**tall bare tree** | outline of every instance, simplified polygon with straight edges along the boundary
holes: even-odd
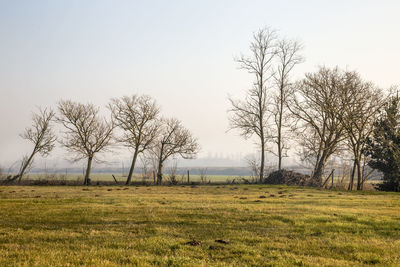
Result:
[[[379,111],[385,103],[382,91],[375,87],[372,83],[363,81],[357,72],[346,72],[346,85],[342,89],[341,94],[342,108],[342,112],[338,113],[339,118],[344,126],[347,137],[347,144],[353,155],[353,169],[350,177],[349,190],[353,190],[354,177],[357,170],[357,190],[362,190],[363,176],[362,167],[363,153],[368,137],[370,137],[373,131],[373,123],[379,115]]]
[[[161,119],[161,127],[159,137],[158,135],[156,146],[152,149],[158,161],[157,172],[157,184],[161,184],[162,180],[163,172],[163,167],[166,160],[171,157],[178,155],[185,159],[194,158],[197,154],[199,150],[199,145],[196,138],[194,138],[188,129],[184,128],[179,120],[175,119]]]
[[[276,95],[274,96],[273,109],[272,111],[274,120],[275,129],[273,129],[272,140],[277,146],[276,153],[273,149],[272,152],[278,156],[278,169],[281,170],[282,166],[282,159],[287,156],[286,153],[289,145],[284,141],[288,139],[287,132],[284,131],[290,127],[290,113],[286,107],[286,103],[289,95],[293,94],[293,87],[290,80],[290,75],[295,66],[303,62],[303,58],[300,53],[302,46],[299,42],[295,41],[282,39],[277,42],[277,61],[278,59],[276,70],[273,77],[274,77],[276,88]]]
[[[23,176],[33,163],[34,157],[37,153],[44,157],[48,156],[53,149],[55,145],[56,137],[52,129],[51,121],[54,117],[55,113],[50,109],[42,109],[40,107],[38,112],[32,114],[32,125],[30,128],[26,128],[24,132],[20,136],[24,139],[29,141],[33,143],[34,147],[30,155],[27,155],[23,157],[18,174],[12,177],[9,181],[10,182],[18,179],[18,182],[20,182]]]
[[[259,178],[261,183],[264,175],[265,153],[268,136],[268,103],[268,90],[271,86],[270,81],[273,76],[273,60],[276,54],[276,32],[268,28],[265,28],[260,30],[253,35],[253,39],[250,45],[251,56],[241,56],[236,60],[239,64],[241,68],[246,70],[255,76],[255,80],[253,86],[247,92],[244,100],[237,100],[229,98],[232,107],[229,112],[230,129],[239,129],[243,137],[247,139],[256,134],[260,147],[260,167]]]
[[[125,96],[119,99],[112,99],[109,105],[109,109],[110,109],[117,126],[123,130],[123,135],[116,139],[125,145],[125,146],[133,149],[133,156],[131,165],[127,179],[126,184],[130,184],[138,155],[142,153],[152,145],[153,145],[158,132],[157,118],[159,113],[159,108],[155,101],[151,97],[144,95],[140,96],[134,95],[130,97]]]
[[[97,153],[106,151],[111,143],[114,126],[113,122],[100,117],[99,112],[99,108],[91,104],[83,104],[67,100],[66,101],[62,100],[58,104],[59,115],[56,120],[66,128],[64,139],[59,142],[70,152],[74,154],[73,161],[78,161],[87,158],[87,166],[84,181],[84,185],[90,185],[90,173],[93,159]]]
[[[301,143],[305,146],[307,158],[312,158],[314,165],[312,180],[315,185],[321,185],[323,172],[326,164],[330,156],[338,150],[340,142],[344,140],[344,127],[337,115],[343,110],[343,107],[345,103],[341,102],[341,97],[342,87],[346,85],[347,77],[345,73],[336,68],[330,69],[322,67],[315,73],[308,73],[305,78],[296,85],[296,93],[291,96],[288,107],[292,113],[298,120],[299,124],[298,135],[301,139]]]

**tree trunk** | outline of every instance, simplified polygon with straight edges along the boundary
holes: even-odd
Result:
[[[356,164],[356,158],[353,163],[352,174],[351,172],[350,180],[348,188],[348,191],[352,191],[353,189],[354,179],[357,162]]]
[[[137,158],[138,154],[138,150],[136,147],[134,154],[131,165],[127,179],[126,184],[127,185],[129,185],[131,182],[132,177],[135,166],[135,165]]]
[[[88,157],[88,160],[86,172],[84,180],[84,185],[89,185],[90,183],[90,174],[92,162],[93,156],[89,156],[91,157]]]
[[[15,178],[17,179],[18,177],[18,182],[19,184],[22,178],[25,173],[26,170],[30,164],[36,152],[35,150],[34,150],[28,159],[22,167],[19,173]]]
[[[157,175],[157,184],[160,185],[162,181],[162,169],[163,165],[162,160],[159,160]]]
[[[259,74],[259,90],[258,105],[259,111],[258,109],[259,115],[259,125],[260,129],[261,149],[261,157],[260,172],[259,177],[260,175],[260,183],[264,182],[263,181],[264,173],[265,153],[265,143],[264,130],[263,121],[264,117],[263,104],[263,88],[264,90],[263,82],[263,78],[264,72],[262,64],[261,67]]]
[[[357,190],[362,190],[362,173],[360,163],[361,163],[360,160],[357,160]]]
[[[314,169],[312,180],[313,185],[320,186],[321,186],[322,182],[322,176],[324,169],[326,161],[327,160],[325,151],[324,151],[318,161]]]
[[[366,176],[365,178],[365,159],[363,162],[361,173],[362,171],[361,180],[361,189],[359,190],[363,190],[364,183],[367,178]]]
[[[322,182],[322,178],[323,168],[322,161],[319,161],[319,162],[316,167],[313,173],[312,182],[313,185],[320,186]]]
[[[282,158],[282,150],[281,133],[281,125],[279,125],[278,128],[278,138],[277,142],[278,148],[278,170],[281,170]]]
[[[162,181],[162,176],[163,160],[163,156],[164,144],[165,143],[161,142],[161,147],[160,151],[158,167],[157,174],[157,185],[160,185]]]
[[[260,171],[259,175],[260,183],[264,182],[263,181],[264,171],[265,153],[265,147],[264,140],[262,140],[261,143],[261,154]]]
[[[283,95],[283,88],[284,90],[283,80],[281,81],[280,92],[280,104],[279,102],[280,107],[278,115],[279,116],[278,123],[278,133],[277,137],[278,153],[278,170],[281,170],[282,160],[282,150],[283,152],[282,143],[282,128],[283,110],[283,100],[284,102]]]

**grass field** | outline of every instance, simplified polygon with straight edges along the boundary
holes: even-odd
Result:
[[[281,186],[247,185],[215,186],[178,186],[172,187],[138,186],[84,187],[16,186],[0,187],[0,266],[69,266],[80,265],[103,266],[131,265],[145,266],[149,265],[174,266],[252,266],[360,266],[367,265],[400,266],[400,194],[375,192],[345,192]]]
[[[41,180],[39,179],[48,180],[59,180],[80,181],[83,183],[84,176],[81,174],[70,174],[66,175],[62,174],[56,174],[52,173],[48,174],[38,173],[34,173],[25,176],[24,179],[33,180]],[[225,183],[234,181],[241,181],[242,176],[232,175],[207,175],[206,178],[207,182],[216,183]],[[91,182],[95,184],[97,181],[104,182],[114,182],[114,180],[111,173],[95,173],[91,175]],[[132,178],[132,182],[140,182],[144,181],[150,183],[154,182],[152,178],[143,179],[139,174],[135,174]],[[200,175],[196,175],[190,174],[190,178],[189,182],[193,182],[197,183],[201,181]],[[124,183],[126,181],[127,177],[120,174],[114,174],[114,175],[118,182]],[[176,178],[179,183],[187,183],[187,176],[178,174]],[[164,175],[163,180],[164,182],[168,183],[169,181],[168,175]],[[242,177],[251,180],[251,177],[247,176]]]

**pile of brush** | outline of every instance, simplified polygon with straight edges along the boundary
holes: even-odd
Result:
[[[270,174],[264,181],[265,184],[283,184],[288,185],[303,186],[307,186],[311,184],[311,177],[308,175],[303,174],[287,170],[282,169],[282,170],[275,171],[271,173]]]

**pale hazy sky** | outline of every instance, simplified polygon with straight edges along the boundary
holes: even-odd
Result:
[[[29,145],[18,136],[30,122],[31,111],[37,106],[53,106],[59,99],[70,99],[105,106],[110,98],[134,94],[148,94],[155,98],[161,106],[164,115],[177,117],[199,138],[203,155],[219,153],[226,155],[252,152],[254,148],[251,141],[243,141],[236,132],[226,133],[227,126],[228,95],[240,97],[251,84],[252,77],[237,67],[232,58],[242,52],[247,53],[252,33],[265,25],[280,30],[281,36],[301,40],[305,47],[303,53],[307,61],[296,69],[295,77],[301,77],[305,72],[314,71],[318,65],[337,66],[359,71],[363,77],[383,87],[400,83],[400,1],[378,0],[316,1],[216,1],[165,1],[36,1],[0,0],[0,165],[12,163],[29,151]],[[57,152],[52,157],[65,157]]]

